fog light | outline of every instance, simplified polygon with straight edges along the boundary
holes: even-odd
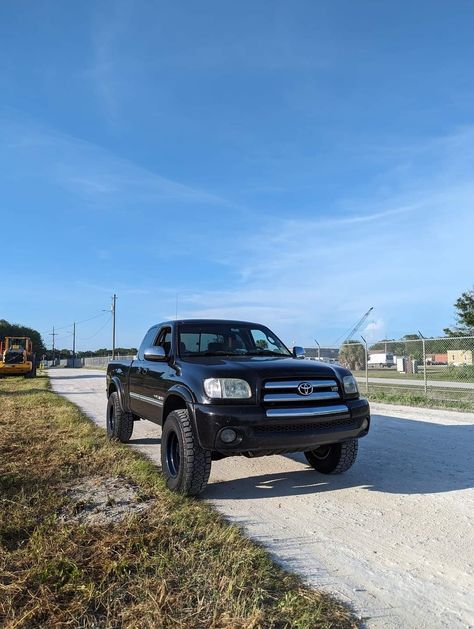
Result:
[[[361,429],[365,430],[366,428],[367,430],[368,424],[368,419],[364,419],[361,425]]]
[[[237,435],[236,431],[230,428],[226,428],[221,431],[220,436],[220,440],[224,443],[229,444],[235,441],[237,437]]]

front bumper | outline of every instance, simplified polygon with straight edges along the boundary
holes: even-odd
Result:
[[[196,428],[200,445],[206,449],[227,454],[248,452],[281,451],[308,451],[324,444],[343,442],[353,438],[360,438],[368,433],[370,426],[370,409],[367,400],[361,398],[353,400],[345,400],[335,407],[321,406],[311,415],[298,408],[299,415],[295,417],[268,417],[264,408],[250,405],[210,405],[196,404],[193,409]],[[229,445],[220,441],[220,431],[224,428],[233,428],[238,435],[238,439]]]
[[[27,374],[31,372],[33,368],[33,364],[30,360],[22,363],[8,363],[0,362],[0,376],[5,375],[22,375]]]

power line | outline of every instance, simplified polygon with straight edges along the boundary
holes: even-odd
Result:
[[[100,317],[104,315],[102,310],[101,312],[92,316],[88,318],[71,323],[63,326],[57,327],[54,329],[59,330],[60,330],[73,327],[75,323],[75,325],[76,325],[87,322]]]
[[[81,341],[89,340],[89,339],[93,338],[99,334],[110,322],[112,320],[112,316],[110,316],[104,324],[93,334],[87,337],[81,337]]]

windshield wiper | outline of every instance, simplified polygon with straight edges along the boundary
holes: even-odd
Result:
[[[241,355],[234,352],[227,351],[223,350],[220,350],[216,351],[208,351],[196,353],[183,354],[184,357],[195,357],[216,356],[230,356]]]
[[[272,350],[266,349],[258,349],[260,350],[255,350],[247,353],[247,355],[261,355],[274,356],[287,357],[290,355],[288,354],[284,354],[280,352]]]

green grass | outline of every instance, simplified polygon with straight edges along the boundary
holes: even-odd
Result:
[[[447,394],[447,390],[437,391],[430,391],[428,396],[425,396],[421,388],[412,391],[398,387],[386,387],[377,385],[369,384],[369,394],[362,389],[362,394],[371,401],[392,404],[396,404],[419,407],[439,409],[446,409],[462,411],[474,411],[474,401],[472,392],[467,392],[451,391],[450,394],[459,397],[448,399],[441,397]]]
[[[50,391],[47,378],[43,376],[33,380],[14,378],[0,380],[0,627],[172,627],[257,628],[356,627],[349,610],[329,596],[309,589],[295,576],[285,572],[275,565],[264,550],[244,537],[237,527],[229,524],[206,503],[169,493],[155,466],[130,448],[107,441],[104,432],[87,419],[74,405]],[[147,512],[108,526],[89,526],[63,522],[57,515],[69,504],[64,484],[91,476],[107,478],[119,475],[136,484],[142,497],[154,501]]]
[[[467,365],[463,367],[443,366],[428,366],[426,367],[428,381],[448,381],[469,382],[474,383],[474,366]],[[369,368],[369,378],[381,378],[419,380],[424,380],[423,366],[419,366],[417,374],[407,374],[398,372],[395,368],[387,368],[383,369]],[[365,379],[365,371],[352,371],[356,378]]]

